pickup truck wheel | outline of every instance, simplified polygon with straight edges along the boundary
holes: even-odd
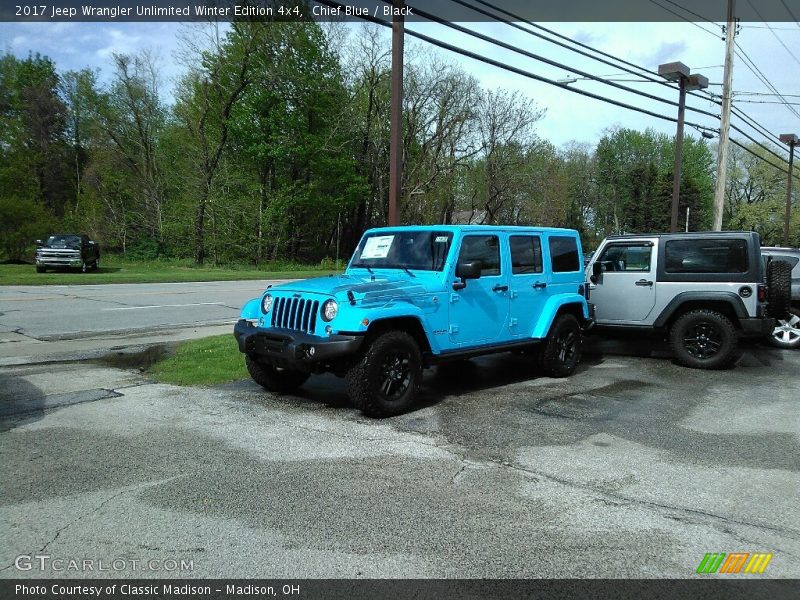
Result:
[[[774,330],[770,338],[770,343],[774,346],[779,348],[790,349],[800,348],[800,309],[794,308],[790,308],[788,317],[784,319],[778,319]]]
[[[768,305],[767,309],[768,315],[777,319],[784,319],[788,318],[791,305],[791,275],[792,267],[788,262],[780,260],[771,260],[767,267],[767,299]]]
[[[89,265],[85,260],[82,262],[81,269],[82,273],[87,273],[89,270]]]
[[[575,370],[580,360],[582,344],[581,329],[577,319],[571,314],[561,314],[554,322],[547,337],[539,351],[538,356],[539,367],[542,372],[551,377],[565,377],[571,375]]]
[[[402,331],[395,330],[381,334],[371,342],[358,362],[349,369],[345,377],[348,393],[354,406],[370,417],[384,417],[400,414],[407,410],[414,402],[422,375],[422,359],[420,350],[413,337]]]
[[[279,393],[285,393],[290,392],[301,386],[311,375],[305,372],[278,368],[271,365],[260,362],[256,359],[246,354],[245,358],[247,370],[255,382],[268,391]]]
[[[93,271],[97,271],[99,268],[99,259],[95,259],[97,260],[94,260],[91,267]]]
[[[721,369],[729,366],[737,359],[737,332],[729,319],[720,313],[712,310],[701,309],[689,311],[676,320],[670,331],[670,343],[676,359],[682,365],[693,368],[706,369]]]

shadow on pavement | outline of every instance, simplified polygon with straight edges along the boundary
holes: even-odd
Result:
[[[46,397],[43,391],[23,378],[0,374],[0,431],[7,431],[28,423],[38,421],[43,417]]]

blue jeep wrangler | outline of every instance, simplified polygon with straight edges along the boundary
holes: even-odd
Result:
[[[394,416],[408,409],[415,399],[424,367],[448,361],[504,351],[522,351],[534,355],[542,372],[558,378],[572,374],[580,360],[582,329],[590,324],[580,240],[575,230],[548,228],[486,226],[414,226],[373,229],[364,234],[344,274],[287,283],[268,288],[262,296],[245,303],[234,333],[252,379],[269,391],[287,392],[303,384],[312,373],[331,372],[346,378],[348,392],[354,405],[369,416]]]

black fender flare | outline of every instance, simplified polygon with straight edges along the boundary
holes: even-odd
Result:
[[[733,292],[713,291],[702,292],[697,290],[696,292],[683,292],[676,295],[662,311],[654,323],[654,327],[659,328],[664,327],[670,319],[681,306],[688,302],[723,302],[730,305],[739,319],[745,319],[749,317],[743,301],[740,296]]]

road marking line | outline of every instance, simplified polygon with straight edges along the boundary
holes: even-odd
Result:
[[[103,308],[102,311],[112,311],[135,310],[141,309],[164,308],[179,307],[202,306],[213,305],[220,306],[224,306],[224,303],[220,302],[204,302],[202,303],[172,304],[173,305],[151,305],[139,306],[123,307]]]

